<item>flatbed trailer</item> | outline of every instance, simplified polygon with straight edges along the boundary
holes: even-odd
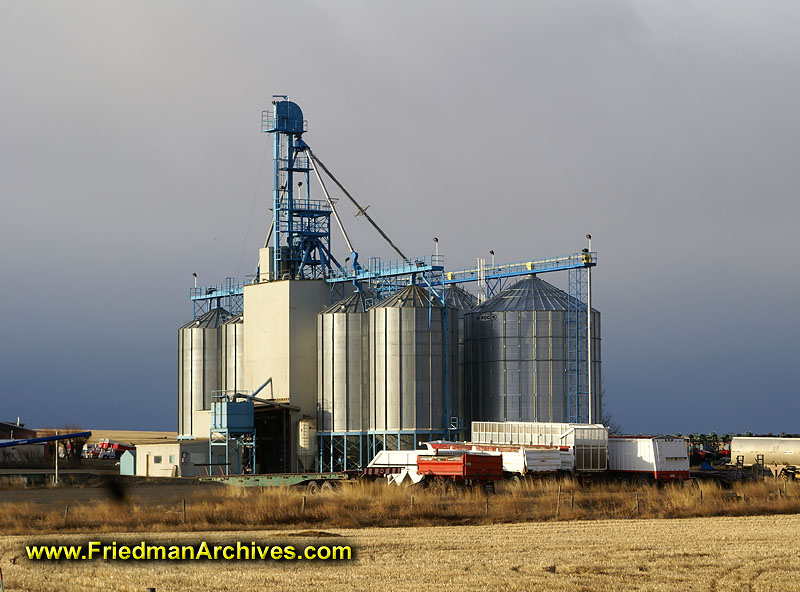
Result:
[[[361,475],[360,471],[341,471],[343,472],[319,473],[288,473],[214,476],[201,478],[202,481],[212,481],[240,487],[276,487],[283,486],[306,487],[310,493],[314,494],[321,490],[329,489],[341,483],[357,479]]]

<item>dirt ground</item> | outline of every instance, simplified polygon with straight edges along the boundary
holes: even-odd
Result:
[[[192,590],[236,591],[259,588],[338,591],[351,590],[387,590],[426,591],[437,588],[472,590],[628,591],[759,591],[800,589],[800,538],[800,515],[679,519],[582,521],[472,526],[330,530],[337,538],[311,538],[302,534],[272,531],[160,534],[147,537],[148,542],[188,544],[206,540],[212,543],[289,541],[299,547],[308,544],[352,544],[357,557],[351,562],[202,562],[106,563],[101,561],[72,563],[30,562],[25,557],[24,542],[86,543],[87,536],[0,537],[0,559],[6,590],[82,592],[89,589],[141,591],[154,586],[158,592]],[[129,535],[103,536],[103,540],[139,542],[143,536]]]

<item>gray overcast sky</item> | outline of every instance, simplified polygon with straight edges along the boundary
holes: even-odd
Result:
[[[567,253],[584,247],[584,233],[591,232],[601,261],[594,276],[594,303],[603,314],[603,367],[606,406],[627,432],[800,431],[797,247],[800,118],[800,6],[795,2],[593,2],[287,2],[36,2],[5,0],[0,5],[0,267],[3,281],[0,352],[0,420],[21,418],[32,425],[176,429],[177,327],[192,316],[188,293],[195,270],[205,284],[252,272],[269,220],[270,172],[258,183],[267,137],[260,133],[260,113],[273,93],[286,93],[301,105],[310,124],[306,139],[408,254],[427,254],[436,235],[450,267],[468,266],[493,248],[502,262]],[[351,211],[344,215],[362,258],[392,255]],[[334,233],[335,249],[344,253],[343,240]]]

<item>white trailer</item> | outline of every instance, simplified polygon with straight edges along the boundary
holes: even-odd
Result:
[[[391,473],[387,472],[385,475],[389,483],[394,483],[398,484],[409,481],[413,483],[417,483],[423,479],[423,475],[420,475],[417,471],[417,458],[419,454],[429,454],[429,450],[384,450],[377,453],[375,457],[371,460],[365,472],[367,474],[381,474],[381,470],[392,469],[399,469],[398,473]]]
[[[579,473],[604,472],[608,470],[608,428],[599,424],[580,424],[537,422],[477,422],[472,422],[472,439],[474,443],[491,444],[514,444],[528,446],[552,446],[568,451],[574,459],[574,471]]]
[[[684,438],[661,437],[656,436],[646,437],[610,436],[608,440],[609,474],[612,478],[625,479],[638,482],[664,481],[682,481],[690,478],[689,460],[687,443]]]

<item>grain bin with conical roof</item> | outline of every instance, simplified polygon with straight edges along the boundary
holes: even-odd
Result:
[[[447,285],[445,289],[445,303],[457,310],[458,326],[458,392],[459,427],[457,434],[451,434],[452,438],[461,440],[466,438],[466,432],[470,423],[470,406],[467,402],[465,368],[465,345],[464,338],[466,334],[464,324],[466,312],[477,306],[477,297],[456,285]]]
[[[195,418],[196,412],[210,410],[212,399],[212,392],[221,389],[222,356],[220,330],[223,324],[230,316],[229,312],[222,308],[215,308],[183,326],[178,331],[179,348],[178,373],[178,435],[186,437],[208,434],[208,426],[201,427],[196,425]]]
[[[239,314],[224,322],[220,332],[222,361],[221,390],[238,393],[243,392],[244,362],[244,328],[243,315]]]
[[[366,432],[369,424],[369,317],[366,304],[374,298],[370,292],[359,291],[345,299],[330,306],[317,315],[318,363],[318,407],[317,430],[323,432]]]
[[[345,470],[364,467],[368,461],[366,438],[369,425],[369,316],[367,310],[374,297],[370,291],[358,291],[346,298],[329,306],[317,315],[318,393],[316,426],[320,452],[320,465],[322,470]]]
[[[447,307],[427,290],[417,285],[410,285],[370,309],[370,433],[375,451],[383,449],[415,449],[419,441],[442,438],[448,429],[450,417],[459,415],[457,397],[453,396],[457,391],[458,342],[457,313],[455,309]]]
[[[465,323],[467,398],[472,402],[472,421],[499,421],[568,422],[567,393],[568,354],[567,321],[570,295],[535,276],[528,276],[466,314]],[[594,418],[601,418],[600,383],[600,312],[592,312],[593,355],[592,374],[593,380]]]

